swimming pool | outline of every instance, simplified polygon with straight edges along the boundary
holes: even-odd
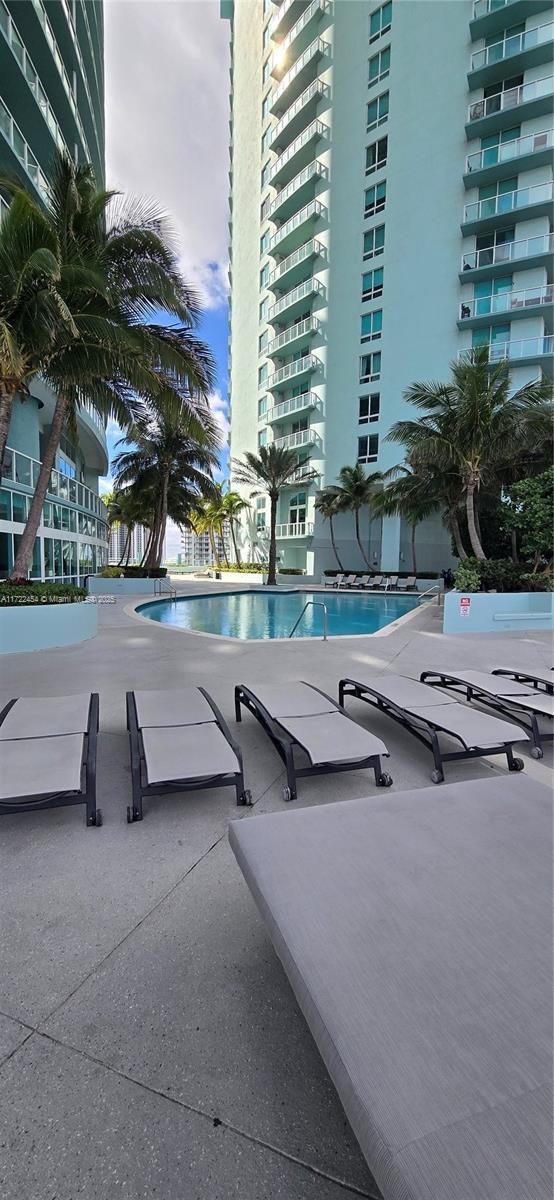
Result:
[[[140,605],[136,612],[157,622],[186,630],[245,640],[287,639],[306,602],[326,603],[328,618],[328,636],[350,636],[374,633],[417,607],[418,599],[413,596],[334,592],[329,589],[326,593],[297,591],[247,591],[177,598],[176,602],[166,599]],[[310,607],[306,610],[295,636],[321,638],[323,630],[323,613],[321,608]]]

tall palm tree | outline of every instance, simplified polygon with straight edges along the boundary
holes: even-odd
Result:
[[[343,466],[339,473],[337,485],[330,485],[325,489],[328,494],[336,499],[337,511],[352,511],[354,514],[356,538],[361,555],[368,568],[372,569],[362,544],[360,533],[359,515],[362,508],[370,508],[376,493],[377,484],[381,484],[383,476],[380,472],[374,472],[366,475],[361,464],[357,464],[353,467],[349,466]]]
[[[225,542],[224,529],[228,516],[221,484],[216,484],[212,495],[205,497],[198,512],[194,517],[193,524],[196,533],[201,534],[207,532],[209,537],[212,553],[216,566],[220,567],[220,548],[222,552],[227,568],[229,563]]]
[[[334,492],[325,489],[316,496],[315,503],[316,510],[320,512],[324,520],[329,520],[331,544],[339,569],[344,572],[344,568],[339,556],[336,546],[333,522],[334,518],[340,510],[339,500]]]
[[[103,414],[114,416],[124,427],[133,421],[137,408],[137,400],[155,398],[158,404],[177,401],[188,414],[191,436],[200,436],[208,417],[207,395],[213,384],[213,361],[209,351],[193,332],[199,315],[196,296],[179,275],[170,233],[161,214],[149,203],[125,203],[113,193],[98,191],[91,166],[76,167],[67,157],[59,156],[55,165],[47,216],[62,264],[59,289],[75,327],[70,334],[57,329],[41,367],[41,374],[56,396],[56,404],[35,492],[11,577],[25,579],[63,426],[75,429],[77,411],[84,401],[91,403]],[[160,307],[171,313],[176,323],[168,328],[154,323]],[[21,197],[23,189],[15,189],[12,205]]]
[[[418,474],[410,465],[406,464],[395,467],[384,473],[384,480],[390,480],[384,489],[373,498],[374,511],[384,516],[397,515],[403,517],[410,526],[411,536],[412,572],[417,576],[416,532],[418,524],[440,507],[439,497],[430,484],[430,479],[423,474]]]
[[[111,493],[103,499],[107,509],[109,529],[119,526],[124,526],[126,534],[118,565],[127,565],[129,561],[132,543],[132,536],[136,526],[140,524],[146,526],[151,518],[151,513],[147,498],[143,492],[138,492],[132,487],[127,487]]]
[[[241,563],[240,555],[236,538],[236,525],[241,514],[245,511],[250,508],[249,502],[242,497],[237,492],[229,491],[223,497],[223,502],[226,515],[229,525],[235,556],[235,561],[239,567]]]
[[[407,401],[424,412],[418,420],[396,422],[388,436],[389,440],[403,443],[411,460],[414,455],[431,469],[446,467],[458,473],[465,495],[468,531],[473,553],[481,560],[486,558],[479,535],[476,502],[482,484],[499,483],[514,470],[514,464],[533,458],[536,445],[546,445],[551,453],[552,439],[551,384],[546,380],[526,384],[511,396],[509,366],[504,362],[494,365],[489,362],[488,348],[483,346],[451,364],[452,380],[448,383],[413,383],[404,394]]]
[[[251,497],[266,493],[270,500],[270,530],[269,557],[267,585],[276,586],[276,531],[278,502],[282,489],[288,484],[298,481],[299,485],[312,481],[315,474],[308,466],[303,464],[299,467],[296,451],[279,448],[272,443],[259,448],[258,454],[245,451],[244,462],[235,459],[232,464],[232,473],[234,481],[252,488]],[[296,478],[298,470],[302,469],[300,477]]]
[[[201,440],[191,436],[191,421],[179,406],[165,403],[160,410],[145,410],[129,430],[130,449],[121,449],[114,462],[114,476],[117,489],[132,485],[135,492],[144,494],[151,506],[153,515],[145,561],[147,568],[160,567],[168,516],[180,524],[195,513],[203,496],[215,494],[211,473],[217,462],[216,450],[218,443],[217,428],[207,413]],[[178,508],[178,516],[173,515]]]

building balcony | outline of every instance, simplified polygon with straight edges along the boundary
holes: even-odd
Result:
[[[296,22],[298,18],[298,14],[308,5],[309,0],[284,0],[275,11],[270,23],[270,35],[272,39],[279,38],[283,38],[289,30]]]
[[[103,521],[107,521],[107,510],[99,495],[74,478],[72,478],[53,468],[47,493],[48,499],[60,500],[93,514]],[[21,491],[31,495],[35,490],[38,480],[41,465],[40,461],[23,454],[12,448],[6,447],[2,472],[2,486]]]
[[[270,275],[267,286],[270,290],[281,287],[286,280],[287,287],[301,282],[301,277],[305,270],[305,265],[314,258],[323,255],[325,246],[316,239],[312,238],[282,260],[276,268]]]
[[[324,287],[317,278],[311,277],[277,299],[273,306],[269,307],[267,319],[269,323],[273,323],[286,313],[287,319],[292,319],[305,310],[307,300],[316,295],[324,296]]]
[[[329,10],[330,6],[327,0],[312,0],[307,6],[282,39],[278,43],[272,56],[270,70],[272,77],[276,79],[281,79],[284,72],[292,66],[294,61],[306,48],[311,42],[316,34],[319,21]],[[277,30],[272,30],[272,39],[277,41]]]
[[[266,385],[268,391],[286,390],[292,382],[297,384],[308,378],[321,368],[321,361],[312,354],[308,354],[277,369],[268,379]]]
[[[484,275],[488,277],[506,273],[506,266],[517,265],[526,268],[544,267],[552,273],[552,257],[554,253],[554,234],[548,233],[465,253],[462,257],[460,279],[466,282],[475,279],[477,280]]]
[[[504,323],[507,317],[511,320],[524,317],[549,315],[552,319],[552,305],[554,301],[554,289],[551,283],[519,290],[470,299],[461,302],[458,328],[476,328],[480,326]]]
[[[305,206],[279,228],[270,241],[268,249],[270,254],[274,256],[277,252],[281,255],[285,254],[294,247],[309,232],[307,225],[313,225],[327,213],[325,208],[318,200],[313,200]]]
[[[468,82],[470,89],[486,85],[502,78],[506,72],[505,63],[510,67],[511,74],[524,71],[536,66],[551,62],[552,58],[552,46],[554,35],[554,23],[550,21],[536,26],[519,33],[507,36],[492,44],[472,54]]]
[[[549,335],[530,338],[511,340],[489,345],[489,363],[495,364],[505,361],[518,365],[540,365],[545,374],[552,375],[554,362],[554,335]],[[458,357],[470,359],[474,351],[470,349],[460,351]]]
[[[549,182],[522,188],[487,199],[468,204],[464,208],[462,232],[465,236],[477,232],[484,232],[488,229],[497,229],[508,228],[514,224],[514,218],[518,220],[550,215],[554,192],[554,182]]]
[[[268,357],[273,357],[277,354],[281,354],[283,350],[294,345],[298,341],[315,336],[318,332],[321,325],[315,316],[311,316],[299,321],[279,334],[270,341],[266,348],[266,353]]]
[[[290,106],[273,128],[271,135],[270,148],[276,152],[281,152],[293,141],[309,122],[315,118],[319,101],[329,94],[330,88],[320,80],[316,79],[304,90]]]
[[[319,487],[321,472],[316,468],[312,467],[310,459],[298,467],[289,477],[283,488],[298,487],[299,483],[305,489],[314,484]],[[311,472],[310,476],[306,477],[307,470]]]
[[[281,190],[268,207],[265,217],[275,222],[283,222],[313,197],[315,186],[318,180],[327,178],[327,169],[319,160],[315,160],[305,167]]]
[[[545,0],[475,0],[472,19],[470,23],[470,32],[473,41],[486,37],[504,29],[509,28],[545,10]]]
[[[469,104],[466,128],[467,139],[481,137],[512,126],[515,120],[519,123],[542,115],[551,114],[554,91],[554,76],[548,76],[511,88]]]
[[[305,538],[313,536],[314,530],[314,522],[297,523],[276,524],[276,538],[280,540],[294,538]]]
[[[276,439],[274,443],[276,447],[284,449],[297,449],[306,448],[312,445],[320,444],[320,438],[313,428],[306,429],[297,431]]]
[[[551,162],[554,142],[554,130],[550,129],[529,134],[507,142],[472,153],[467,156],[464,180],[465,187],[469,189],[512,176],[515,170],[519,172],[533,169]]]
[[[330,45],[321,38],[316,38],[286,73],[272,94],[271,112],[275,115],[281,115],[298,96],[304,91],[317,75],[320,59],[330,54]]]
[[[292,416],[314,410],[320,407],[320,401],[318,396],[313,392],[309,391],[301,395],[288,398],[277,404],[268,411],[266,418],[268,424],[275,424],[285,420],[290,420]]]
[[[274,163],[270,175],[269,182],[272,187],[282,187],[287,183],[305,166],[313,159],[315,143],[328,134],[328,126],[316,119],[293,141]]]

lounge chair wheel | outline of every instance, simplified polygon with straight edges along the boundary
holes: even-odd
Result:
[[[103,815],[101,809],[97,808],[94,821],[94,825],[97,827],[101,827],[103,824]]]
[[[246,789],[241,796],[241,803],[246,806],[252,806],[252,793],[250,789]]]
[[[127,823],[132,823],[133,819],[133,816],[132,811],[130,806],[127,806],[126,815],[127,813]]]
[[[287,785],[285,785],[282,792],[283,800],[288,802],[292,800],[292,793],[290,787]]]
[[[436,784],[440,783],[444,781],[444,776],[443,772],[437,769],[433,769],[431,776],[432,782]]]
[[[524,770],[524,760],[516,756],[513,760],[513,765],[512,769],[518,772]]]
[[[388,773],[385,772],[380,774],[378,782],[378,786],[389,787],[393,784],[393,780],[392,776]]]
[[[531,756],[535,759],[539,760],[543,758],[543,750],[539,747],[531,747]]]

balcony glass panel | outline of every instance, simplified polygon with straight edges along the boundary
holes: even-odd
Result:
[[[550,76],[523,84],[517,87],[498,92],[491,96],[470,104],[468,110],[468,119],[470,123],[491,115],[515,108],[530,101],[549,95],[553,92],[554,77]]]
[[[554,185],[551,181],[544,184],[539,184],[509,192],[466,205],[464,209],[464,223],[483,219],[510,212],[536,204],[547,203],[552,200]]]
[[[295,304],[302,302],[313,294],[323,293],[323,287],[317,279],[311,278],[306,280],[277,300],[275,304],[271,306],[268,312],[268,319],[271,323],[286,310],[290,308]]]
[[[554,31],[554,22],[549,22],[544,24],[504,38],[493,44],[479,51],[473,52],[471,60],[471,70],[473,71],[498,62],[553,39]]]
[[[497,294],[469,299],[461,303],[460,316],[461,320],[493,314],[511,314],[546,304],[552,304],[554,297],[554,287],[550,285],[539,285],[527,289],[506,291]]]
[[[554,253],[554,234],[542,234],[533,237],[516,241],[503,243],[466,253],[462,257],[462,270],[475,270],[499,264],[503,264]]]
[[[547,149],[552,148],[554,141],[554,130],[546,130],[530,134],[501,143],[495,146],[491,146],[469,155],[466,160],[466,173],[470,173]]]

